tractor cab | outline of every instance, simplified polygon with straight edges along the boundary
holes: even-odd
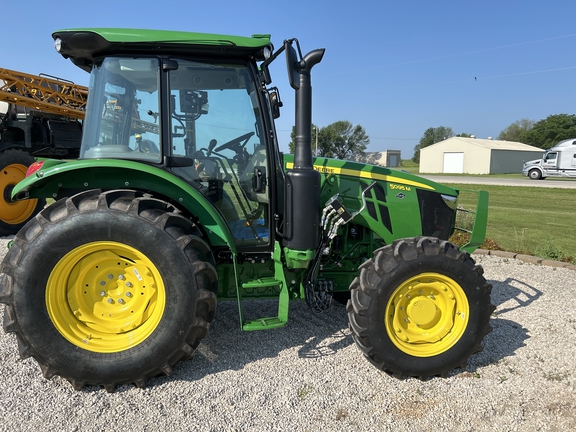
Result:
[[[88,107],[79,159],[111,159],[143,162],[169,171],[190,184],[210,201],[221,213],[229,226],[238,247],[270,247],[270,186],[273,182],[267,173],[273,172],[269,154],[277,148],[265,131],[273,129],[273,120],[269,118],[268,95],[258,76],[253,59],[249,57],[234,59],[213,58],[208,46],[205,57],[191,59],[178,45],[173,48],[174,55],[164,56],[151,55],[147,52],[135,56],[133,46],[128,56],[105,49],[98,53],[87,53],[76,45],[68,31],[58,36],[60,51],[69,51],[78,63],[81,58],[91,72]],[[262,48],[270,44],[267,36],[259,36],[254,38],[240,38],[243,44],[255,44],[254,56],[261,55]],[[85,37],[95,42],[100,38],[99,33],[85,33]],[[220,40],[211,42],[239,46],[238,41],[224,42]]]

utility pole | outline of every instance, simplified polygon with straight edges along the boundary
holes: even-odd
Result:
[[[315,127],[316,131],[316,136],[315,151],[315,155],[317,158],[318,154],[318,129],[316,125]]]

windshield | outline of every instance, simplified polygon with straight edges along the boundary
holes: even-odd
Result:
[[[160,125],[158,115],[159,110],[158,59],[106,58],[103,62],[94,66],[89,87],[88,114],[85,123],[80,158],[108,158],[135,159],[158,163],[161,161]]]

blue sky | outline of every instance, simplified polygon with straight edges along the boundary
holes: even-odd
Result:
[[[62,77],[86,86],[89,76],[55,53],[51,33],[62,28],[91,27],[127,27],[206,32],[249,36],[255,33],[270,33],[277,48],[285,38],[298,37],[304,53],[316,48],[326,48],[324,59],[313,71],[313,122],[321,127],[339,120],[346,120],[364,127],[371,139],[368,151],[401,149],[403,158],[410,158],[426,128],[442,126],[451,127],[455,133],[470,133],[480,138],[495,137],[512,122],[525,118],[539,120],[553,114],[574,114],[576,110],[576,46],[576,1],[501,1],[482,0],[470,1],[370,0],[340,1],[291,0],[256,2],[222,0],[152,1],[145,0],[53,1],[30,0],[10,3],[9,11],[4,6],[0,38],[0,66],[34,74],[45,73]],[[277,122],[281,150],[286,151],[294,118],[294,95],[288,84],[283,57],[272,68],[274,84],[279,87],[284,104],[281,117]]]

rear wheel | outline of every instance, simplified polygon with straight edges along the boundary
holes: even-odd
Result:
[[[142,388],[148,378],[161,374],[170,375],[176,362],[190,357],[207,331],[215,310],[217,282],[210,249],[198,236],[198,232],[189,220],[179,215],[171,205],[136,192],[126,191],[91,191],[54,203],[18,233],[2,265],[0,283],[0,301],[6,304],[4,329],[16,333],[22,358],[33,356],[38,362],[46,379],[58,374],[69,381],[77,390],[86,385],[100,385],[112,392],[118,385],[134,383]]]
[[[15,234],[24,224],[44,207],[46,203],[44,199],[33,199],[14,202],[11,199],[11,193],[15,185],[25,178],[26,173],[28,166],[34,162],[34,158],[26,152],[16,149],[11,149],[0,152],[0,236],[5,236]]]
[[[487,284],[481,267],[476,265],[468,253],[459,250],[454,244],[434,238],[418,237],[399,240],[376,251],[373,259],[366,261],[361,267],[360,276],[354,280],[351,286],[351,299],[347,306],[350,324],[354,339],[367,358],[378,368],[399,378],[412,377],[423,379],[433,376],[446,376],[452,369],[465,366],[470,355],[481,350],[481,343],[485,335],[491,331],[489,320],[494,308],[490,300],[491,285]]]

